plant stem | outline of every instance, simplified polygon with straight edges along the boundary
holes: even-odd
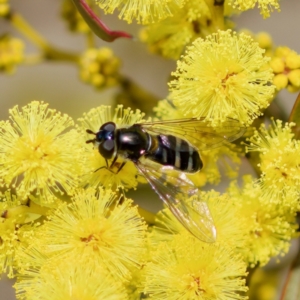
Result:
[[[43,52],[44,59],[62,61],[77,62],[79,58],[79,55],[68,52],[63,51],[55,48],[50,45],[47,40],[38,33],[22,16],[17,13],[12,12],[7,18],[16,29],[25,36]]]
[[[128,78],[124,77],[120,77],[120,84],[122,91],[117,95],[115,99],[117,103],[121,103],[125,106],[131,107],[133,109],[139,109],[143,112],[147,114],[153,114],[153,108],[157,103],[159,99],[154,95],[143,88]]]

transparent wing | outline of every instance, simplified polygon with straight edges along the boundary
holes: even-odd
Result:
[[[138,169],[145,177],[153,189],[182,225],[197,238],[205,242],[210,243],[215,242],[216,238],[216,230],[208,207],[206,203],[198,200],[198,189],[188,179],[185,175],[186,174],[176,171],[169,172],[163,168],[158,167],[158,165],[146,159],[142,161],[137,161],[136,166]],[[192,199],[197,197],[197,201],[193,201],[187,202],[188,199]]]
[[[239,121],[232,119],[228,119],[219,126],[215,127],[211,127],[207,122],[202,119],[191,118],[187,119],[169,120],[163,121],[144,123],[139,123],[140,126],[150,133],[166,135],[172,135],[185,140],[200,150],[206,150],[214,148],[221,146],[225,143],[231,142],[237,139],[243,135],[246,129],[242,127]]]

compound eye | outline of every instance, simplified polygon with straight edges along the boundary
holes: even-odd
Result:
[[[116,127],[115,123],[111,122],[108,122],[104,124],[100,127],[100,130],[102,130],[110,132],[114,132],[116,128]]]
[[[113,158],[112,157],[114,153],[115,145],[113,140],[107,140],[100,144],[99,147],[99,151],[102,156],[107,159]]]

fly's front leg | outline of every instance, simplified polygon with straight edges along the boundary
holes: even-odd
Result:
[[[94,172],[96,172],[100,170],[105,168],[106,169],[115,174],[118,174],[122,169],[126,163],[126,161],[124,161],[118,166],[118,170],[115,172],[113,169],[113,168],[116,164],[118,157],[117,155],[116,155],[113,160],[111,164],[109,166],[108,164],[108,160],[106,159],[105,158],[106,166],[103,166],[95,170]]]
[[[94,171],[95,172],[96,172],[104,168],[109,169],[108,166],[108,160],[106,159],[105,158],[106,166],[99,167],[99,168]]]
[[[115,156],[109,168],[109,169],[113,169],[112,168],[116,162],[117,161],[118,155],[115,155]]]
[[[107,169],[110,170],[112,173],[117,174],[122,170],[122,169],[126,163],[126,161],[123,161],[119,167],[118,165],[118,169],[117,172],[114,172],[112,169],[116,163],[118,156],[119,155],[116,155],[113,160],[109,168]]]
[[[126,163],[126,161],[122,162],[122,163],[118,169],[117,174],[119,173]]]

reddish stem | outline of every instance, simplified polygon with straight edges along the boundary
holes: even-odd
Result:
[[[90,28],[98,37],[105,41],[110,42],[114,41],[115,39],[123,37],[124,38],[132,38],[132,35],[122,31],[111,31],[98,17],[88,5],[85,0],[73,0],[73,2],[79,12]]]

